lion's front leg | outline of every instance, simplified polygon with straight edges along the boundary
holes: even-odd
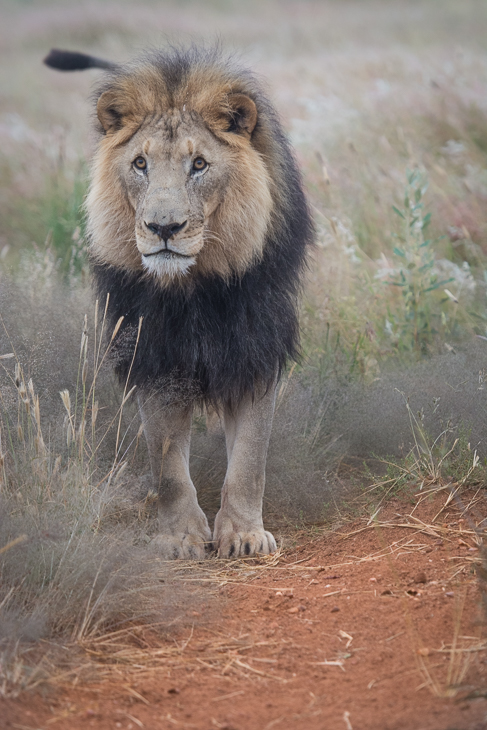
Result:
[[[262,506],[265,481],[265,467],[274,411],[275,397],[274,386],[263,396],[256,396],[254,402],[249,396],[233,410],[225,409],[224,421],[228,461],[228,466],[222,493],[221,507],[216,517],[214,532],[214,543],[218,550],[219,557],[233,557],[254,555],[258,553],[268,554],[276,550],[276,543],[272,534],[263,529]]]
[[[139,405],[148,447],[154,487],[158,494],[158,510],[159,532],[154,541],[165,559],[189,558],[202,559],[206,554],[206,548],[211,542],[211,534],[206,517],[198,504],[196,492],[189,473],[189,456],[192,410],[191,406],[171,403],[167,404],[162,394],[150,393],[139,397]]]

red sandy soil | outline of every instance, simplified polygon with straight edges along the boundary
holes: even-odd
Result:
[[[487,647],[480,604],[481,592],[473,566],[482,559],[469,516],[450,504],[442,511],[447,495],[442,491],[412,507],[411,502],[394,500],[382,509],[374,526],[363,519],[318,537],[301,536],[300,544],[274,557],[235,562],[208,561],[203,568],[203,588],[212,606],[206,617],[189,607],[188,618],[201,623],[191,628],[191,622],[165,642],[145,634],[134,638],[134,666],[114,668],[108,680],[47,689],[41,693],[25,692],[18,698],[0,700],[0,727],[29,730],[111,728],[163,730],[177,728],[204,730],[294,730],[482,730],[487,728]],[[486,514],[485,497],[475,496],[469,502],[476,525]]]

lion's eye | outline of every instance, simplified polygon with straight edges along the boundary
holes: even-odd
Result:
[[[140,156],[137,156],[133,162],[134,167],[139,170],[145,170],[147,167],[147,163],[144,157]]]
[[[192,169],[196,172],[200,172],[208,167],[208,164],[203,157],[198,157],[194,159]]]

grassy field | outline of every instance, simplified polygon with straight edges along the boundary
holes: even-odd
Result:
[[[103,305],[96,311],[90,295],[82,207],[91,155],[89,88],[97,72],[59,75],[40,63],[51,47],[73,49],[123,61],[149,45],[219,41],[226,50],[237,53],[265,79],[300,161],[318,231],[302,307],[303,361],[287,373],[281,387],[268,472],[267,515],[284,514],[288,525],[334,515],[364,481],[345,481],[335,475],[342,460],[392,454],[401,459],[423,437],[427,454],[446,476],[484,480],[487,356],[487,7],[482,0],[375,0],[150,2],[59,2],[2,0],[0,38],[0,430],[0,554],[2,569],[0,636],[8,656],[0,690],[34,681],[18,668],[20,639],[64,635],[80,640],[141,611],[129,598],[120,599],[120,586],[132,581],[134,592],[145,586],[144,616],[154,616],[161,604],[160,568],[149,561],[141,572],[140,563],[153,529],[151,497],[144,492],[145,456],[136,410],[131,402],[121,405],[121,394],[105,364],[102,345]],[[203,418],[195,420],[193,471],[206,510],[215,512],[224,465],[221,437],[207,434]],[[107,555],[102,570],[96,558],[101,549]],[[415,452],[411,479],[419,475]],[[119,545],[135,544],[129,556]]]

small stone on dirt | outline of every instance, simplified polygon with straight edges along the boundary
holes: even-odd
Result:
[[[416,575],[414,579],[414,583],[425,584],[427,583],[427,579],[426,575],[424,571],[421,571]]]
[[[336,606],[332,608],[330,612],[333,613],[338,612],[340,610],[339,607]]]
[[[392,591],[390,589],[386,589],[380,593],[382,594],[380,595],[384,596],[388,596],[392,595]]]

